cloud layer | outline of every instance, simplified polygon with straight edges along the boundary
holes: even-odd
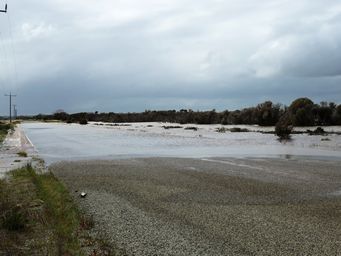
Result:
[[[337,32],[341,27],[341,3],[336,0],[297,1],[289,0],[262,0],[258,1],[238,0],[142,0],[104,0],[96,2],[88,0],[48,0],[44,1],[30,0],[25,1],[11,0],[9,4],[9,15],[0,15],[1,42],[0,53],[0,87],[3,92],[11,90],[18,93],[17,104],[22,113],[48,113],[61,108],[67,111],[142,111],[146,109],[177,109],[181,108],[206,109],[217,109],[236,108],[251,105],[267,99],[288,103],[297,96],[308,96],[317,101],[322,100],[341,101],[340,79],[341,71],[341,34]],[[5,98],[0,105],[0,114],[7,113]]]

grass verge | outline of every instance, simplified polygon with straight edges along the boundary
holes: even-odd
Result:
[[[39,175],[35,172],[31,166],[26,167],[11,172],[8,180],[0,180],[0,255],[84,255],[81,249],[81,243],[79,239],[81,228],[82,217],[72,200],[64,186],[50,173]]]
[[[23,168],[10,172],[6,180],[0,180],[0,255],[94,255],[98,256],[103,255],[119,255],[107,245],[105,240],[100,239],[93,235],[92,230],[95,224],[93,219],[85,214],[79,211],[68,191],[60,181],[51,173],[38,174],[30,165]]]

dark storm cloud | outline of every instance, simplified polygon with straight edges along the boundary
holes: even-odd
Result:
[[[142,111],[146,109],[190,108],[197,109],[221,109],[247,106],[269,99],[287,104],[296,97],[308,96],[317,101],[324,100],[341,101],[340,87],[341,77],[341,36],[338,32],[341,27],[341,4],[337,1],[325,0],[309,1],[275,0],[249,1],[245,0],[213,1],[148,0],[102,1],[79,0],[75,1],[57,0],[42,1],[30,0],[26,1],[10,0],[9,5],[12,33],[6,16],[0,16],[1,39],[0,56],[8,55],[1,59],[0,79],[2,92],[13,90],[19,94],[17,101],[23,113],[51,112],[60,108],[70,111]],[[7,112],[6,102],[1,102],[0,113]],[[14,64],[11,44],[16,51]]]

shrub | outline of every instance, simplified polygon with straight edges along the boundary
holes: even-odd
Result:
[[[314,131],[308,130],[306,131],[310,134],[308,135],[325,135],[326,133],[324,129],[320,127],[317,127]]]
[[[224,133],[229,130],[224,127],[219,127],[221,128],[217,128],[216,131],[220,133]]]
[[[234,127],[230,129],[230,132],[249,132],[249,130],[245,128]]]
[[[18,156],[23,157],[27,157],[28,156],[26,152],[25,151],[21,151],[17,153]]]
[[[79,124],[83,125],[87,125],[88,123],[89,122],[85,119],[81,119],[79,122]]]
[[[293,128],[292,124],[291,126],[291,121],[288,115],[287,114],[283,116],[282,117],[278,122],[275,127],[275,135],[277,135],[280,141],[286,140],[290,140],[291,139],[291,135]]]
[[[187,130],[191,130],[196,131],[199,129],[196,127],[186,127],[183,129]]]
[[[165,129],[178,129],[182,128],[182,126],[161,126]]]

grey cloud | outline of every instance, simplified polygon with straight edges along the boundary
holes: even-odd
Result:
[[[255,104],[262,100],[271,99],[288,104],[296,96],[308,96],[316,100],[333,100],[340,103],[341,98],[339,89],[341,69],[341,36],[336,32],[340,30],[341,3],[331,0],[308,1],[278,0],[249,1],[245,0],[212,1],[174,0],[159,1],[153,0],[101,1],[97,3],[89,0],[49,0],[45,1],[29,0],[25,1],[13,0],[10,4],[13,42],[16,53],[18,78],[16,86],[6,82],[11,74],[4,69],[0,69],[1,92],[14,91],[20,95],[16,101],[24,113],[52,112],[59,107],[69,111],[141,111],[155,108],[160,109],[189,107],[195,109],[221,109],[242,107]],[[2,43],[7,50],[0,49],[0,56],[5,50],[11,57],[11,39],[6,18],[1,15],[0,22]],[[0,114],[7,112],[6,102],[1,102]],[[12,63],[0,59],[2,67]]]
[[[250,58],[250,62],[254,69],[255,74],[260,77],[275,76],[291,76],[320,77],[337,76],[341,75],[341,36],[338,32],[341,28],[340,12],[331,12],[332,8],[326,8],[327,5],[315,10],[313,14],[310,13],[305,16],[301,15],[285,22],[281,22],[278,26],[273,28],[273,37]]]

